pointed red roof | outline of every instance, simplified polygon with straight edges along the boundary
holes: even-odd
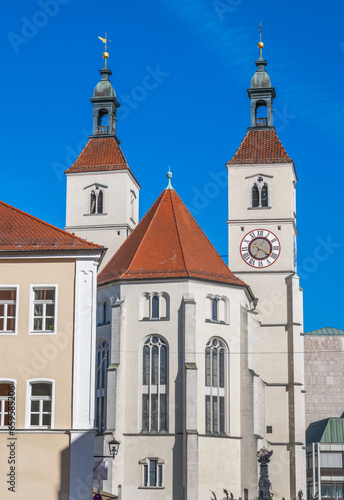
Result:
[[[234,156],[226,165],[245,164],[283,163],[293,163],[293,162],[286,152],[279,139],[274,129],[267,130],[258,130],[249,130]]]
[[[239,285],[246,285],[232,273],[212,245],[194,219],[176,192],[172,189],[165,189],[141,221],[101,272],[98,277],[98,285],[121,279],[133,279],[174,278],[189,277]]]
[[[71,167],[67,169],[65,173],[90,172],[115,170],[130,169],[122,152],[118,142],[114,137],[105,137],[103,138],[91,138],[87,143],[75,162]]]
[[[0,201],[0,252],[11,251],[33,251],[35,252],[45,250],[53,251],[70,250],[91,250],[102,249],[101,246],[84,240],[63,230],[49,224],[33,216]]]

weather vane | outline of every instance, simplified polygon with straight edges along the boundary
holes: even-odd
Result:
[[[109,57],[109,53],[107,51],[107,43],[112,41],[110,40],[108,40],[107,33],[105,33],[105,38],[98,36],[98,37],[104,44],[104,51],[102,55],[103,58],[105,62],[105,68],[106,66],[106,61]]]
[[[262,58],[262,48],[264,47],[264,43],[262,41],[262,37],[261,33],[262,27],[262,23],[260,22],[259,30],[260,34],[260,40],[257,45],[258,45],[258,47],[260,51],[260,58]]]

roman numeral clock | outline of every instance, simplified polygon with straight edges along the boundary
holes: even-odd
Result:
[[[246,234],[242,240],[240,246],[240,250],[241,256],[246,263],[252,267],[257,268],[265,268],[271,266],[278,258],[280,254],[281,246],[277,236],[273,233],[264,229],[256,229]]]

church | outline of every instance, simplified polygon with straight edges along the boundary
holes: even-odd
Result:
[[[273,451],[269,472],[274,498],[294,499],[300,489],[305,490],[305,433],[303,331],[302,293],[296,267],[296,169],[276,133],[273,123],[273,103],[276,93],[266,69],[267,62],[262,55],[263,43],[259,41],[259,56],[248,93],[251,118],[247,132],[235,154],[229,151],[228,172],[228,228],[229,268],[218,254],[178,195],[170,171],[166,188],[139,222],[139,183],[125,159],[117,134],[117,110],[120,105],[110,80],[111,72],[107,66],[108,52],[103,52],[104,66],[91,99],[93,107],[93,132],[76,161],[67,171],[66,231],[108,248],[99,270],[97,300],[97,345],[95,397],[96,419],[95,458],[96,469],[94,487],[121,499],[208,500],[213,490],[220,497],[224,488],[245,500],[257,497],[258,470],[256,452],[264,446]],[[115,439],[121,444],[115,459],[109,457],[109,442]]]

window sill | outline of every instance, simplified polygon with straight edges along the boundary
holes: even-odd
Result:
[[[55,335],[58,333],[55,331],[31,331],[30,330],[29,335]]]
[[[208,323],[215,324],[228,325],[230,324],[223,321],[216,321],[208,319],[206,319],[205,322]]]
[[[270,209],[273,207],[269,206],[267,207],[248,207],[247,210],[263,210]]]
[[[18,332],[14,331],[16,332],[5,331],[1,331],[0,334],[0,336],[7,335],[18,335]]]
[[[86,216],[105,216],[109,214],[106,213],[95,213],[89,214],[91,213],[87,213],[83,215]]]
[[[138,489],[149,489],[158,490],[156,489],[162,490],[166,488],[163,486],[139,486]]]
[[[151,322],[166,321],[170,320],[169,319],[165,317],[163,318],[142,318],[138,321],[144,322],[143,321]]]

